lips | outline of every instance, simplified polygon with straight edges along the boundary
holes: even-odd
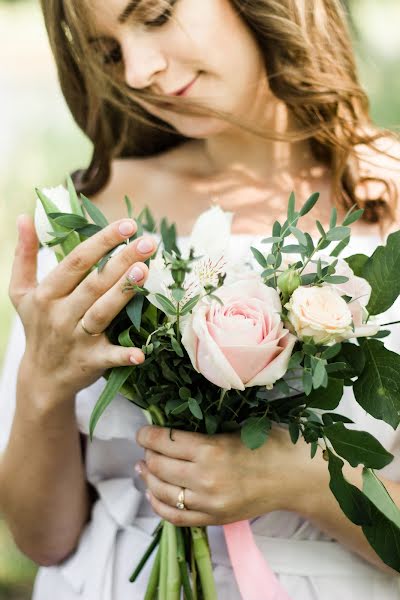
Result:
[[[196,76],[190,83],[176,91],[168,95],[175,96],[182,96],[186,95],[186,94],[195,82],[197,80],[198,76]]]

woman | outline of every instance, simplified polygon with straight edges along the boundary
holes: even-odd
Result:
[[[250,453],[235,435],[206,436],[174,431],[174,443],[163,429],[146,427],[140,411],[118,396],[99,425],[93,443],[86,443],[88,419],[104,382],[99,379],[106,368],[143,362],[142,350],[114,348],[101,333],[130,298],[120,292],[127,272],[140,285],[147,279],[146,259],[155,251],[155,240],[145,237],[114,257],[101,275],[86,273],[101,256],[136,229],[125,217],[124,194],[133,197],[136,213],[147,203],[157,217],[167,215],[187,235],[196,217],[213,201],[234,212],[234,242],[240,251],[254,237],[268,233],[274,220],[282,218],[290,190],[295,189],[300,203],[313,191],[321,191],[321,201],[307,224],[313,234],[315,217],[326,224],[333,203],[341,216],[355,203],[365,208],[364,221],[357,226],[351,251],[372,253],[384,228],[398,227],[396,178],[399,172],[397,142],[372,127],[368,114],[368,102],[358,82],[340,0],[202,0],[200,9],[198,0],[90,0],[78,6],[70,0],[43,0],[43,10],[64,94],[77,122],[95,144],[91,167],[74,177],[81,190],[90,195],[113,224],[78,248],[56,268],[50,251],[39,252],[39,285],[36,281],[37,241],[30,218],[22,217],[9,294],[19,314],[10,343],[0,394],[1,427],[0,506],[21,549],[42,566],[35,587],[34,600],[47,600],[57,593],[59,600],[143,598],[150,564],[133,586],[126,580],[146,547],[159,516],[179,525],[209,525],[219,599],[240,599],[219,525],[249,518],[259,547],[293,600],[399,597],[399,577],[381,563],[358,529],[345,519],[330,491],[326,465],[321,455],[311,461],[307,445],[292,445],[285,431],[276,429],[263,449]],[[395,451],[396,437],[384,423],[371,421],[361,411],[349,414],[348,395],[339,408],[377,436],[389,450]],[[397,458],[384,473],[383,480],[395,501],[400,502]],[[362,485],[359,469],[345,474],[356,485]],[[187,511],[175,507],[182,487]]]

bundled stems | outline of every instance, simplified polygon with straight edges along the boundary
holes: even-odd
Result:
[[[200,578],[203,595],[203,600],[217,600],[217,595],[213,573],[211,559],[207,540],[205,530],[204,528],[192,527],[191,530],[193,541],[193,548],[196,562]]]
[[[160,572],[161,548],[161,546],[159,546],[151,571],[147,589],[143,600],[157,600],[158,592],[158,588]]]
[[[177,542],[176,527],[165,520],[164,524],[164,528],[167,540],[167,546],[168,550],[167,557],[167,596],[166,600],[180,600],[181,580],[180,570],[177,558]]]

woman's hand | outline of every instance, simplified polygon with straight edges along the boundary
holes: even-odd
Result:
[[[142,286],[149,271],[144,263],[153,253],[156,247],[155,241],[150,238],[141,238],[114,255],[101,272],[91,269],[104,255],[134,234],[137,229],[136,223],[130,218],[113,223],[78,246],[37,285],[36,277],[38,242],[32,220],[24,216],[19,221],[19,240],[16,250],[9,290],[9,295],[23,323],[26,337],[26,349],[21,365],[23,381],[39,387],[44,397],[57,397],[57,390],[62,390],[63,397],[74,394],[96,381],[108,368],[136,364],[144,361],[143,352],[136,348],[126,348],[112,345],[104,334],[94,338],[86,333],[81,325],[82,316],[89,332],[102,333],[133,296],[133,291],[124,292],[123,287],[128,277],[129,281]]]
[[[172,429],[172,440],[170,436],[171,429],[147,426],[140,429],[137,435],[138,444],[145,449],[145,460],[138,463],[137,468],[148,488],[148,497],[153,509],[161,517],[178,526],[197,526],[220,525],[252,518],[278,509],[295,510],[303,496],[310,491],[310,470],[321,467],[327,472],[326,465],[320,456],[311,461],[309,447],[302,439],[294,447],[286,430],[276,427],[272,429],[268,441],[258,450],[249,450],[242,442],[239,434],[222,434],[211,436]],[[181,488],[185,488],[185,503],[187,510],[179,510],[176,506]]]

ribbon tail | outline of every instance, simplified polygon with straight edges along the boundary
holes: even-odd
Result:
[[[229,555],[235,577],[243,600],[290,600],[290,597],[281,585],[277,577],[267,563],[255,542],[249,521],[241,521],[223,526],[226,541]]]

